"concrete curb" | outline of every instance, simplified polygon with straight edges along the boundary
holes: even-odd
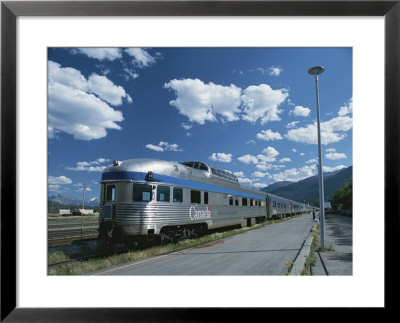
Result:
[[[308,236],[302,248],[299,253],[294,262],[294,264],[289,274],[291,276],[296,276],[301,275],[301,273],[303,269],[306,262],[306,258],[307,258],[310,252],[312,240],[313,240],[313,234],[318,223],[314,223]]]

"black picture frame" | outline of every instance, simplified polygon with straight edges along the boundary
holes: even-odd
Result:
[[[1,321],[12,322],[84,322],[88,321],[105,322],[152,321],[156,322],[167,321],[234,321],[240,318],[243,309],[216,308],[212,309],[174,308],[142,308],[138,309],[114,308],[60,308],[56,309],[42,308],[17,308],[16,273],[16,192],[17,188],[16,175],[16,81],[16,20],[18,16],[384,16],[385,20],[385,184],[385,205],[381,207],[385,212],[385,309],[392,309],[395,305],[390,297],[389,286],[398,286],[392,263],[398,253],[391,239],[398,234],[399,222],[397,205],[400,200],[399,187],[399,154],[400,69],[400,0],[360,1],[275,1],[263,0],[261,1],[70,1],[2,1],[1,6],[1,286]],[[263,315],[262,309],[249,309],[255,311],[254,315]]]

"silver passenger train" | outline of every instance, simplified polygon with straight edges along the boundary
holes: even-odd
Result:
[[[102,174],[101,185],[99,228],[99,237],[103,240],[119,239],[148,240],[159,239],[163,243],[196,236],[210,229],[233,226],[248,226],[273,218],[280,218],[309,211],[306,205],[281,197],[241,186],[236,176],[226,171],[218,169],[201,162],[185,162],[181,163],[151,159],[133,159],[124,161],[114,161],[112,166],[105,169]]]

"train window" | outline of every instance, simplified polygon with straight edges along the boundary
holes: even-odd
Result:
[[[195,163],[191,162],[183,162],[182,164],[186,166],[191,167],[193,168],[193,164]]]
[[[233,197],[230,195],[228,196],[229,200],[229,205],[232,206],[233,204]]]
[[[204,192],[204,204],[208,204],[208,192]]]
[[[165,186],[159,185],[157,188],[157,201],[169,202],[170,200],[170,188],[169,186]]]
[[[239,205],[239,201],[236,197],[235,202],[235,206],[238,206]]]
[[[173,190],[173,202],[177,202],[182,203],[183,201],[183,189],[181,188],[176,188],[176,186]]]
[[[205,164],[201,163],[200,164],[199,169],[202,170],[208,171],[208,168]]]
[[[107,185],[106,196],[106,200],[109,201],[115,201],[116,197],[116,189],[115,185]]]
[[[255,205],[253,203],[253,199],[251,197],[250,202],[250,206],[251,206]]]
[[[134,184],[133,187],[133,201],[151,201],[152,191],[152,187],[151,185],[143,184]]]
[[[201,202],[201,193],[200,191],[192,190],[191,191],[191,203],[196,203],[200,204]]]
[[[247,198],[242,198],[242,206],[247,206]]]

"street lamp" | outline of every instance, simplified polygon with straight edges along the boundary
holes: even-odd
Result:
[[[314,66],[308,70],[308,73],[315,76],[316,91],[317,111],[317,117],[318,139],[318,147],[319,169],[319,190],[320,212],[320,243],[322,248],[326,247],[325,246],[325,225],[324,202],[324,192],[323,177],[322,166],[321,145],[321,141],[320,120],[319,97],[318,79],[318,75],[324,72],[325,68],[321,66]]]

